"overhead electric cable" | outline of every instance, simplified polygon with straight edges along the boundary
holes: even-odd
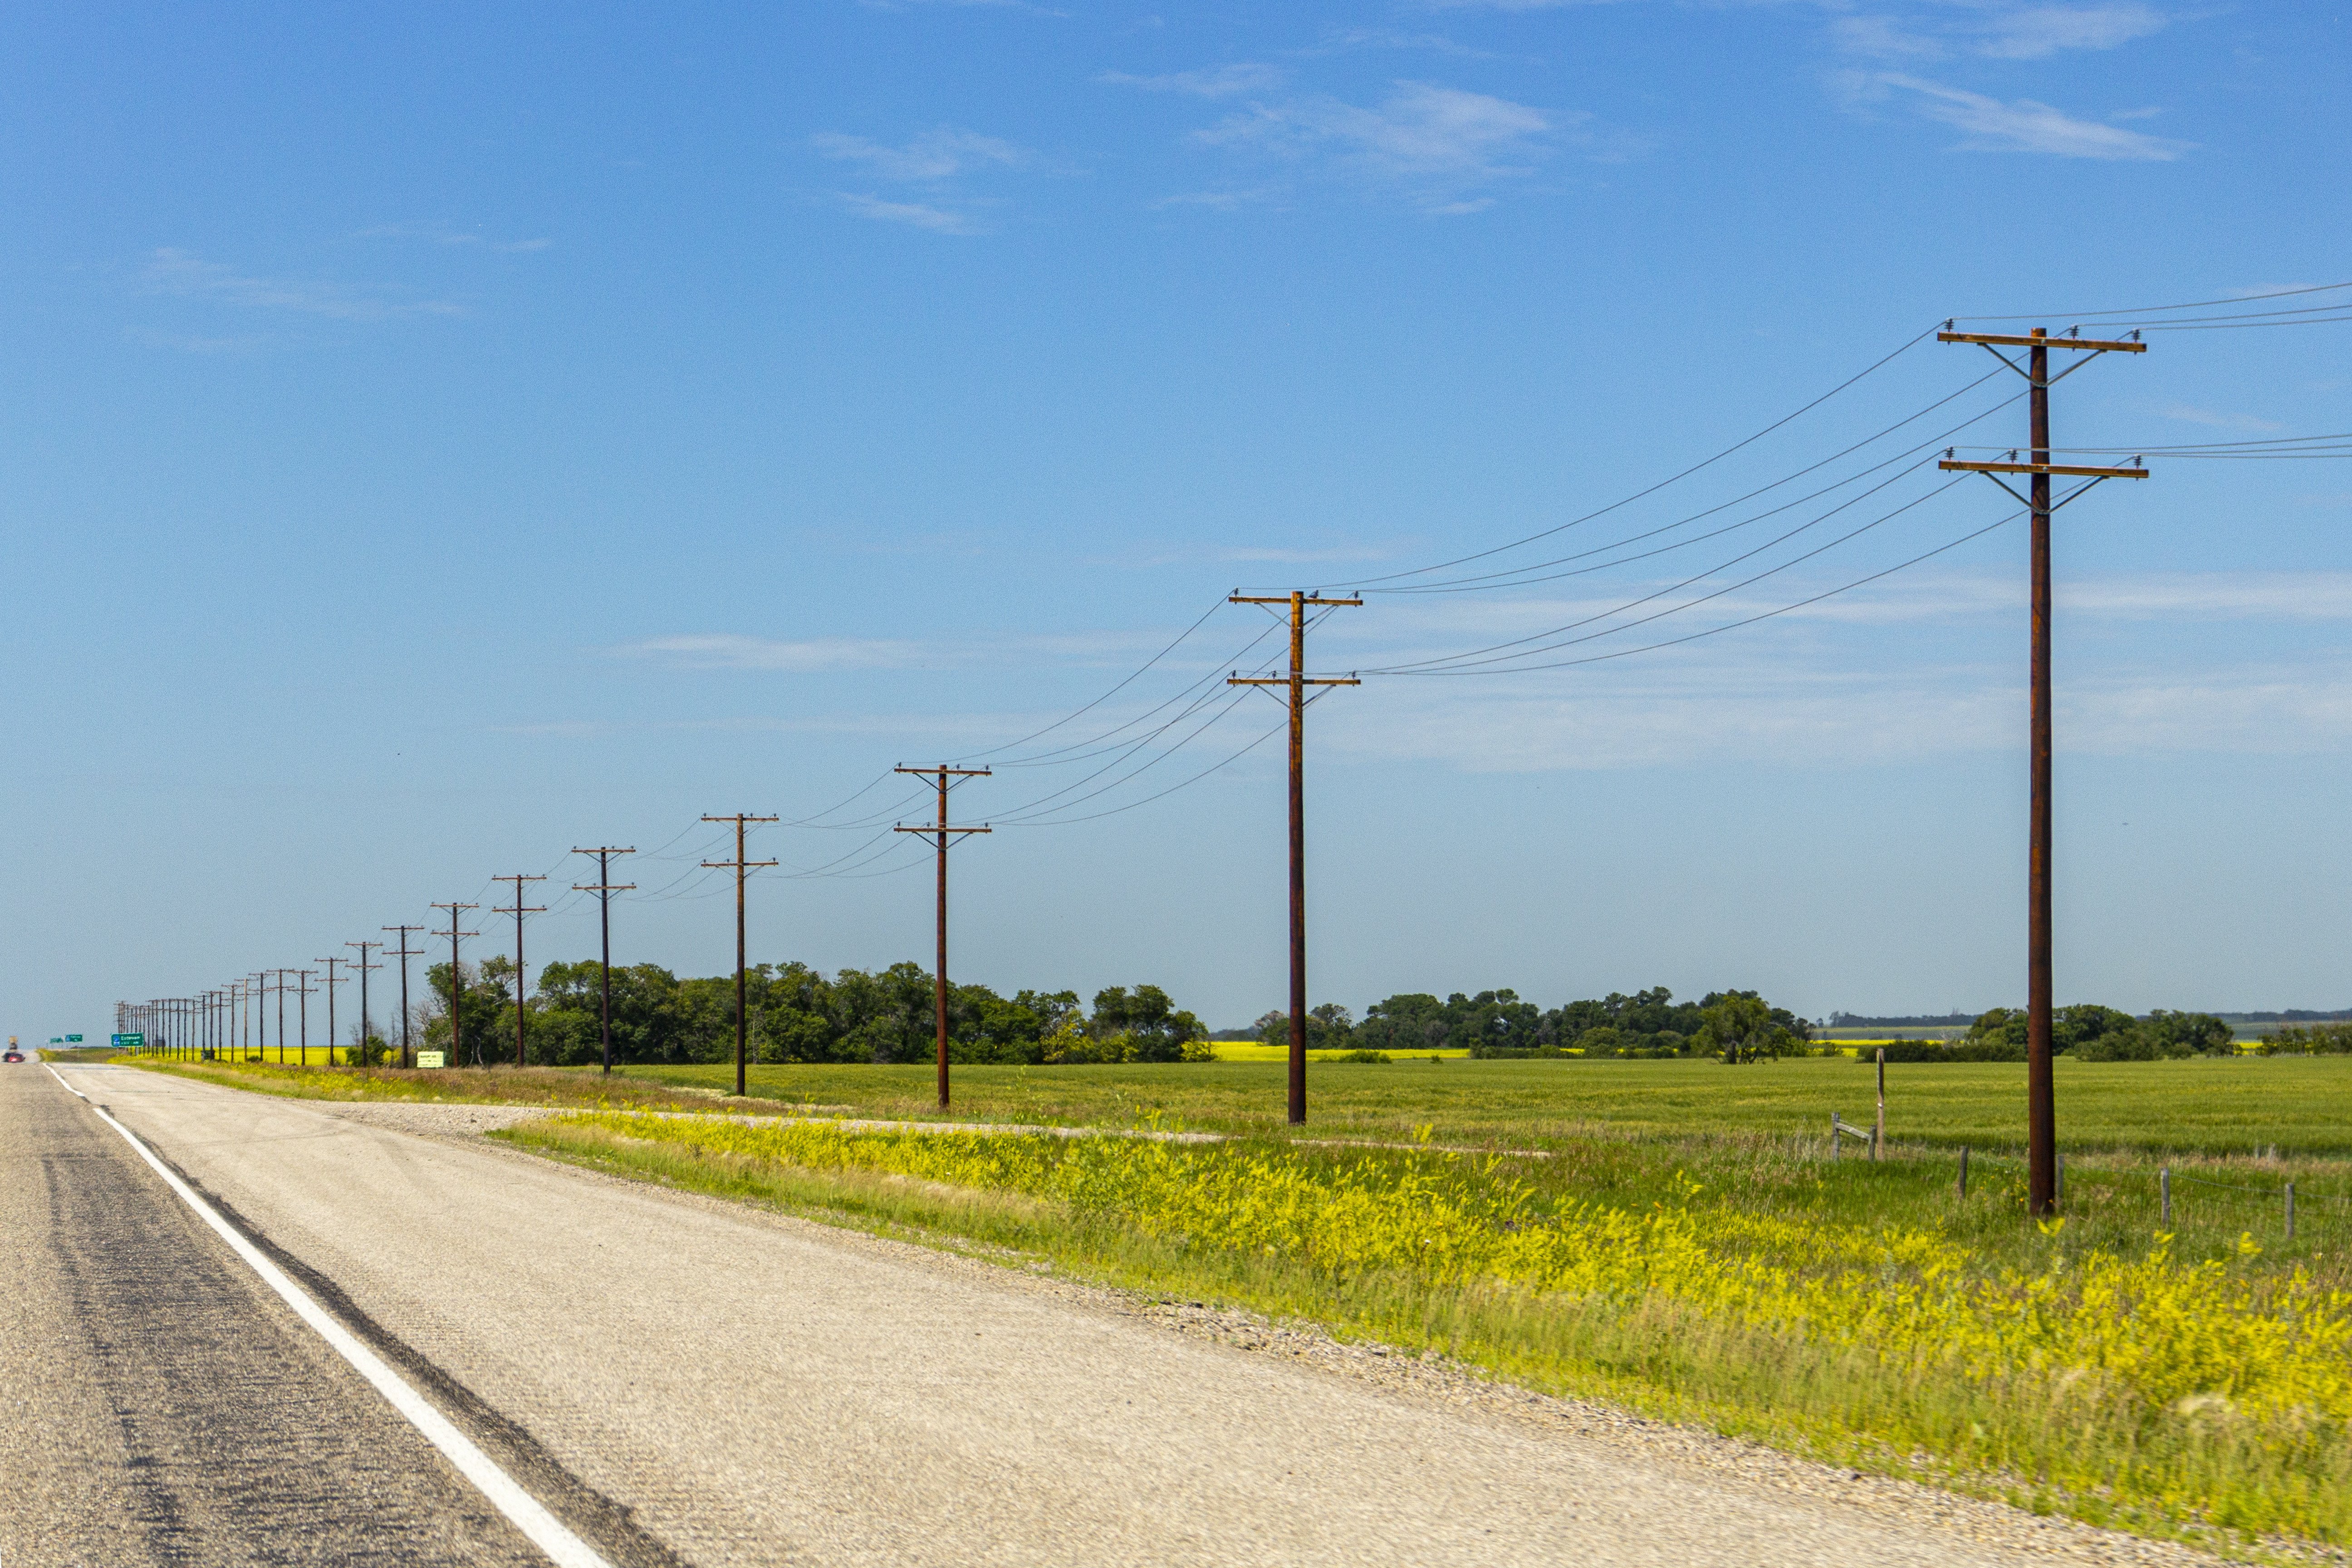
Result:
[[[1411,671],[1405,673],[1427,675],[1505,675],[1539,669],[1559,668],[1612,660],[1667,648],[1749,626],[1816,604],[1912,567],[2015,521],[2014,513],[1901,563],[1818,595],[1752,616],[1639,647],[1616,650],[1564,660],[1497,670],[1479,669]]]
[[[1117,787],[1178,752],[1223,719],[1249,696],[1247,691],[1238,692],[1188,735],[1123,776],[1075,797],[1065,805],[1075,805]],[[997,825],[1018,826],[1039,814],[1047,803],[1067,795],[1108,773],[1119,764],[1114,763],[1061,789],[1030,802],[992,819]]]
[[[1996,414],[2027,395],[2021,392],[1967,420],[1893,456],[1835,482],[1740,521],[1654,550],[1592,565],[1484,586],[1517,587],[1604,571],[1706,542],[1802,506],[1921,453],[1945,447],[1950,437]],[[1540,565],[1558,565],[1645,540],[1696,519],[1686,520]],[[1412,588],[1384,590],[1398,593],[1467,591],[1436,584],[1427,589]],[[1525,571],[1538,570],[1534,565]]]
[[[1137,801],[1102,811],[1079,816],[997,825],[1014,827],[1045,827],[1066,826],[1098,819],[1140,807],[1195,784],[1227,766],[1288,727],[1286,718],[1216,763],[1167,788]]]
[[[1183,632],[1140,667],[1097,698],[1069,714],[1020,739],[967,756],[964,762],[986,757],[1026,744],[1076,719],[1116,694],[1152,668],[1186,640],[1213,616],[1225,601],[1219,599]]]
[[[2025,315],[1984,315],[1954,317],[1955,321],[2035,321],[2064,320],[2072,321],[2158,314],[2177,310],[2242,304],[2256,300],[2352,289],[2352,280],[2330,285],[2306,286],[2242,294],[2232,297],[2177,303],[2088,311],[2046,311]]]
[[[1841,384],[1787,416],[1692,466],[1603,508],[1513,542],[1412,571],[1343,581],[1332,585],[1357,588],[1434,573],[1523,546],[1623,508],[1696,473],[1757,442],[1832,399],[1934,335],[1937,328],[1931,327]]]
[[[1791,539],[1895,484],[1933,459],[1925,458],[1792,529],[1712,567],[1625,603],[1570,623],[1508,641],[1465,652],[1364,671],[1369,674],[1391,674],[1427,670],[1441,665],[1495,663],[1547,651],[1549,647],[1528,648],[1525,654],[1506,654],[1502,650],[1537,643],[1617,616],[1691,586]],[[1773,570],[1778,571],[1845,542],[1919,503],[1917,500],[1815,550],[1798,556]],[[1660,617],[1652,615],[1570,641],[1580,641],[1621,632]],[[1710,595],[1658,614],[1671,614],[1720,595]],[[1927,493],[1932,496],[1958,482],[1957,479]]]
[[[1843,450],[1735,498],[1612,543],[1524,566],[1442,583],[1363,589],[1366,593],[1392,594],[1449,593],[1514,587],[1526,574],[1656,536],[1746,503],[1868,447],[2003,374],[1998,366],[1981,377]],[[1767,517],[1832,491],[1927,447],[1945,443],[1950,437],[2007,407],[2027,395],[2021,391],[1921,444],[1856,474],[1759,516]]]

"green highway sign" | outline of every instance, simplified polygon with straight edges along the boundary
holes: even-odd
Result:
[[[119,1049],[140,1049],[144,1047],[145,1038],[143,1032],[132,1032],[112,1035],[111,1039],[113,1047]]]
[[[69,1034],[65,1037],[66,1043],[74,1044],[83,1043],[84,1037],[81,1034]]]

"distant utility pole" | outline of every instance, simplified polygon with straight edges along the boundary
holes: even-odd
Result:
[[[593,891],[600,897],[603,1072],[608,1076],[612,1068],[609,906],[612,892],[635,889],[635,884],[611,884],[609,879],[609,858],[612,855],[635,853],[635,847],[605,847],[584,848],[575,847],[573,853],[596,856],[599,865],[597,885],[573,885],[573,890]]]
[[[707,868],[734,868],[736,875],[738,958],[736,972],[736,1014],[735,1093],[739,1098],[746,1094],[745,905],[745,880],[749,869],[774,867],[776,861],[749,862],[745,859],[745,831],[747,823],[774,823],[778,817],[738,814],[731,816],[703,816],[703,822],[730,822],[734,824],[737,853],[732,862],[700,862]]]
[[[1306,1065],[1307,1015],[1306,968],[1306,894],[1303,776],[1304,710],[1309,701],[1306,688],[1360,685],[1358,678],[1308,678],[1304,672],[1306,611],[1311,607],[1361,606],[1361,598],[1328,599],[1295,591],[1286,596],[1229,595],[1229,603],[1288,606],[1290,659],[1287,676],[1245,678],[1232,674],[1228,685],[1286,688],[1289,721],[1288,790],[1291,1016],[1288,1066],[1288,1122],[1297,1126],[1306,1121]]]
[[[267,1023],[268,970],[253,973],[247,991],[249,1020],[247,1036],[247,1054],[257,1057],[266,1056],[268,1046],[266,1026]]]
[[[369,1052],[372,1032],[367,974],[373,970],[380,969],[383,965],[368,963],[369,950],[384,946],[373,941],[347,942],[344,945],[360,949],[359,960],[352,965],[359,973],[362,1016],[362,1037],[355,1065],[370,1066]]]
[[[334,1064],[334,1052],[337,1035],[335,1000],[335,987],[346,978],[337,975],[336,967],[351,963],[338,955],[331,955],[315,961],[326,965],[324,986],[328,1010],[328,1036],[326,1065],[331,1068]]]
[[[948,972],[948,853],[952,836],[992,832],[991,826],[950,826],[948,800],[951,778],[991,776],[991,769],[952,769],[943,764],[929,768],[898,766],[893,772],[937,778],[938,820],[936,826],[898,826],[894,831],[936,837],[937,858],[935,1015],[937,1043],[937,1074],[938,1105],[944,1110],[950,1104]]]
[[[299,1003],[299,1054],[298,1059],[302,1067],[307,1068],[307,1000],[313,991],[310,982],[313,971],[299,970],[292,972],[299,977],[300,984],[298,992]],[[331,1047],[329,1054],[331,1066]],[[327,994],[331,997],[331,987]]]
[[[2052,336],[2042,327],[2026,335],[1963,333],[1948,330],[1937,341],[1981,345],[2029,383],[2029,461],[1960,461],[1948,452],[1940,468],[1984,473],[2030,509],[2031,519],[2030,790],[2028,956],[2029,1209],[2037,1215],[2055,1213],[2059,1201],[2053,1068],[2052,823],[2051,518],[2054,511],[2105,479],[2147,477],[2144,467],[2115,468],[2052,464],[2048,388],[2089,361],[2080,360],[2054,378],[2048,374],[2048,352],[2055,347],[2093,356],[2110,352],[2142,353],[2147,345],[2135,339],[2108,341]],[[2053,502],[2052,476],[2081,478],[2085,482]],[[2030,493],[2021,496],[2002,474],[2030,475]],[[2027,350],[2024,365],[2000,351],[2005,346]]]
[[[514,905],[509,908],[494,910],[493,913],[510,913],[514,915],[516,927],[516,1067],[525,1066],[527,980],[524,963],[524,920],[529,913],[546,912],[543,907],[521,906],[522,886],[525,881],[546,879],[544,876],[515,874],[493,879],[515,883]]]
[[[278,1021],[278,1045],[279,1064],[283,1065],[286,1024],[284,1004],[288,991],[283,983],[286,976],[299,972],[289,969],[280,969],[274,972],[277,977]]]
[[[451,1047],[446,1065],[453,1068],[462,1065],[459,1058],[462,1043],[462,1005],[463,984],[459,955],[459,939],[480,934],[459,930],[459,911],[479,907],[471,903],[433,903],[430,907],[448,910],[451,924],[447,935],[451,941],[452,970],[449,1016],[451,1026]]]
[[[414,1068],[410,1037],[411,1020],[409,981],[409,960],[421,954],[408,946],[407,938],[409,934],[422,931],[428,928],[403,925],[380,928],[398,931],[400,938],[397,954],[401,962],[401,1066],[404,1068]]]

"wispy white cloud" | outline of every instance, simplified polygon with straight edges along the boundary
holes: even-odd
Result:
[[[1832,42],[1843,52],[1881,59],[1934,59],[1964,57],[2009,60],[2043,59],[2067,51],[2106,51],[2164,29],[2172,18],[2146,4],[2121,3],[2076,6],[1980,5],[1925,6],[1851,14],[1834,18],[1829,26]]]
[[[2229,619],[2329,621],[2352,619],[2352,574],[2324,572],[2137,574],[2084,581],[2061,586],[2056,595],[2060,609],[2116,618],[2162,619],[2189,616],[2207,620]]]
[[[2135,3],[2080,6],[2046,5],[1996,11],[1975,28],[1977,52],[1995,58],[2039,59],[2069,50],[2106,50],[2164,29],[2170,18],[2150,6]]]
[[[921,203],[888,201],[868,195],[843,193],[839,197],[850,209],[877,221],[893,223],[942,234],[969,235],[983,232],[982,227],[971,214]]]
[[[1319,47],[1296,51],[1302,55],[1323,54],[1347,49],[1381,48],[1425,51],[1453,58],[1473,59],[1496,59],[1494,52],[1468,46],[1441,35],[1406,32],[1396,28],[1374,27],[1334,31]]]
[[[2076,118],[2051,106],[2030,100],[2006,101],[1901,73],[1880,72],[1851,84],[1863,100],[1881,100],[1898,96],[1922,117],[1955,127],[1967,134],[1958,146],[1963,151],[2021,152],[2103,161],[2173,161],[2192,148],[2192,143],[2150,136],[2116,125]]]
[[[2023,749],[2026,692],[2003,668],[1970,668],[1881,673],[1776,670],[1722,660],[1695,660],[1681,669],[1618,672],[1530,684],[1374,681],[1326,724],[1321,743],[1359,756],[1442,762],[1472,773],[1565,772],[1728,763],[1927,763],[1937,759]],[[2242,665],[2185,678],[2129,668],[2071,679],[2058,694],[2056,733],[2061,752],[2107,756],[2342,754],[2352,751],[2352,668]]]
[[[829,638],[782,640],[731,634],[706,634],[650,638],[622,647],[619,653],[657,659],[674,668],[779,671],[799,673],[907,668],[922,660],[922,645],[903,639]]]
[[[1381,187],[1404,192],[1426,213],[1476,211],[1482,187],[1527,176],[1553,151],[1559,132],[1590,118],[1580,114],[1558,114],[1493,96],[1422,82],[1400,81],[1380,104],[1366,107],[1319,95],[1276,102],[1258,103],[1194,135],[1203,144],[1259,153],[1296,164],[1327,162],[1341,175]]]
[[[1213,98],[1274,91],[1283,86],[1287,75],[1278,67],[1255,62],[1238,62],[1213,68],[1149,76],[1113,71],[1102,72],[1096,79],[1108,84],[1129,86],[1150,91],[1174,92]]]
[[[552,241],[544,237],[507,240],[491,239],[478,233],[458,230],[439,223],[379,225],[359,231],[358,237],[410,239],[451,247],[480,247],[499,253],[529,253],[549,248]]]
[[[372,322],[423,316],[455,316],[464,313],[457,304],[421,298],[390,286],[356,287],[329,280],[261,277],[203,259],[184,250],[167,247],[154,251],[140,275],[141,288],[152,294],[204,300],[247,309],[288,311],[352,322]]]
[[[826,158],[859,166],[877,178],[922,187],[923,201],[894,200],[859,193],[835,193],[847,208],[867,218],[941,234],[971,235],[988,231],[980,211],[999,204],[960,195],[954,183],[981,173],[1036,168],[1040,162],[1034,153],[1006,140],[944,125],[895,145],[840,132],[824,132],[810,138],[810,145]]]
[[[1032,154],[1008,141],[951,127],[942,127],[919,134],[897,147],[862,137],[835,132],[820,133],[810,139],[812,146],[827,158],[859,164],[879,178],[906,182],[936,183],[981,168],[1021,167],[1032,162]]]
[[[1163,627],[1126,630],[980,635],[934,639],[827,637],[774,638],[735,633],[705,633],[651,637],[611,648],[618,657],[651,660],[676,669],[764,671],[807,674],[882,669],[938,668],[978,663],[1021,666],[1119,666],[1164,645],[1170,633]]]
[[[2250,415],[2207,410],[2185,404],[2174,403],[2162,409],[2160,414],[2166,418],[2211,428],[2260,434],[2278,431],[2284,427],[2281,424]]]

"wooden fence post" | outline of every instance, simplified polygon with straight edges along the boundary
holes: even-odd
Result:
[[[2295,1191],[2294,1183],[2288,1182],[2284,1188],[2285,1240],[2289,1243],[2293,1242],[2294,1236],[2295,1208]]]
[[[2169,1175],[2169,1168],[2166,1166],[2159,1169],[2160,1224],[2169,1228],[2172,1222]]]
[[[1885,1131],[1885,1053],[1883,1046],[1876,1048],[1875,1058],[1876,1089],[1877,1099],[1876,1116],[1872,1142],[1872,1158],[1874,1162],[1882,1161]]]
[[[1964,1145],[1960,1148],[1958,1182],[1958,1194],[1962,1199],[1967,1196],[1969,1170],[1969,1147]]]

